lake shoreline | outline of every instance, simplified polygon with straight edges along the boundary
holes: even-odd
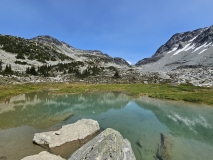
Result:
[[[198,87],[190,84],[183,84],[175,86],[168,84],[141,84],[137,83],[133,84],[97,84],[75,83],[27,83],[25,84],[1,84],[0,87],[1,92],[0,95],[0,102],[3,102],[12,97],[18,95],[26,93],[44,91],[49,91],[55,94],[76,94],[90,92],[122,92],[134,97],[145,96],[153,98],[169,100],[189,102],[191,103],[202,104],[213,105],[213,88]]]

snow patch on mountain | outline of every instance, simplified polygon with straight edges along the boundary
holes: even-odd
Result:
[[[189,51],[190,49],[194,49],[195,45],[194,44],[190,46],[183,51]]]
[[[186,50],[190,45],[191,44],[187,44],[184,48],[180,49],[176,52],[173,54],[173,56],[176,55],[181,52]]]
[[[166,54],[168,54],[177,50],[177,47],[174,48],[170,51]]]
[[[200,52],[197,54],[200,54],[206,51],[208,49],[205,49]]]
[[[201,46],[196,48],[192,53],[193,53],[206,46],[206,43],[202,45]]]

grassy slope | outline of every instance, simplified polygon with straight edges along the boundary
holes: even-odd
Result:
[[[10,84],[4,84],[0,85],[0,101],[3,101],[8,98],[15,95],[23,93],[30,92],[45,90],[51,90],[55,93],[79,93],[91,91],[115,91],[124,92],[132,96],[147,95],[151,97],[163,99],[178,100],[186,101],[190,102],[199,103],[203,103],[213,105],[213,88],[209,88],[197,87],[190,85],[186,85],[172,86],[168,84],[163,84],[159,85],[155,84],[103,84],[82,84],[78,83],[76,84],[70,83],[72,84],[62,83],[40,83],[36,84],[18,84],[14,85]]]

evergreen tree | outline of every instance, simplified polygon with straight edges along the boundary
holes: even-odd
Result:
[[[29,74],[30,74],[30,68],[28,66],[26,69],[26,73]]]
[[[39,68],[39,73],[46,77],[50,76],[49,75],[49,71],[51,71],[51,66],[44,65],[40,67]]]
[[[31,75],[37,75],[37,74],[36,70],[34,66],[31,66],[30,70],[29,71]]]
[[[120,76],[118,71],[116,71],[113,77],[116,78],[121,78],[121,76]]]
[[[0,73],[2,70],[2,61],[0,59]]]
[[[12,70],[11,65],[8,66],[8,71],[11,72]]]
[[[74,72],[76,77],[80,77],[81,74],[80,73],[78,69],[75,69]]]
[[[93,75],[97,75],[99,71],[99,70],[97,66],[93,66],[92,71],[93,71]]]
[[[34,66],[31,66],[31,68],[27,67],[26,69],[26,73],[29,74],[33,75],[37,75],[37,74],[36,70]]]
[[[12,65],[6,65],[6,67],[4,71],[2,72],[5,74],[13,74],[13,72],[11,66]]]
[[[73,73],[73,69],[71,68],[69,68],[68,71],[69,75],[71,73]]]
[[[38,69],[37,71],[39,74],[40,70],[40,67],[38,65]]]

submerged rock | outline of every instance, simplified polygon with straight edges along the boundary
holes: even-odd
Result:
[[[83,146],[75,152],[72,155],[69,159],[70,160],[84,160],[82,159],[92,160],[96,159],[97,160],[107,159],[116,160],[136,160],[135,156],[132,150],[130,142],[126,139],[123,139],[122,135],[119,132],[112,129],[108,128],[97,136],[92,140]]]
[[[40,153],[36,155],[28,156],[20,160],[65,160],[65,159],[59,156],[54,155],[49,153],[50,152],[44,151],[42,152],[40,152]]]
[[[170,138],[161,133],[161,143],[158,149],[157,154],[158,155],[156,155],[159,160],[170,160],[172,159],[171,155],[171,151],[172,143],[170,139],[168,139]]]
[[[47,146],[50,148],[60,146],[68,142],[71,142],[77,140],[82,140],[86,138],[88,136],[92,135],[98,131],[100,130],[100,128],[98,122],[94,120],[90,119],[83,119],[79,120],[75,123],[62,126],[62,128],[56,131],[45,132],[41,133],[37,133],[34,135],[33,142],[42,146]]]
[[[144,147],[142,146],[143,142],[141,138],[139,138],[136,143],[140,148]]]

